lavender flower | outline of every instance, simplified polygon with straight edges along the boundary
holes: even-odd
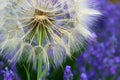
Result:
[[[84,73],[82,73],[80,77],[80,80],[88,80],[87,77],[88,76]]]
[[[73,80],[73,75],[71,70],[71,66],[67,66],[65,67],[64,76],[64,80]]]
[[[8,70],[8,67],[5,67],[5,70],[3,71],[4,75],[4,80],[13,80],[14,73],[10,70]]]

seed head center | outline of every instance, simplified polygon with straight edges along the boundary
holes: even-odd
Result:
[[[47,16],[43,15],[35,15],[35,19],[41,21],[48,19],[47,18]]]
[[[43,21],[47,19],[49,14],[50,13],[47,13],[43,11],[36,9],[34,14],[34,18],[39,21]]]
[[[49,25],[50,26],[53,21],[54,20],[50,19],[51,13],[42,11],[37,9],[36,9],[33,17],[35,17],[31,19],[31,21],[32,25],[31,23],[32,27],[38,26],[41,27],[45,27]]]

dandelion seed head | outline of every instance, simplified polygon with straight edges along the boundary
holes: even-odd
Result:
[[[72,57],[71,56],[71,51],[75,51],[80,48],[80,44],[81,46],[83,42],[90,37],[91,37],[91,31],[88,24],[89,22],[89,18],[90,16],[94,18],[99,15],[100,15],[100,12],[96,10],[90,8],[87,4],[89,4],[88,0],[8,0],[9,5],[4,6],[0,6],[0,9],[4,9],[4,14],[0,14],[0,17],[4,18],[0,20],[0,42],[1,55],[9,57],[10,61],[12,62],[16,62],[20,60],[31,61],[35,63],[36,64],[37,63],[38,55],[38,51],[41,50],[42,54],[41,58],[43,58],[44,63],[48,65],[50,64],[54,64],[57,66],[59,65],[65,60],[66,56]],[[42,37],[43,41],[41,45],[39,45],[40,41],[38,40],[38,36],[41,34],[45,35]]]

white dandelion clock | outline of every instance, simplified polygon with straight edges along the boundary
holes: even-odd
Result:
[[[19,0],[18,2],[14,0],[14,2],[8,2],[11,3],[11,6],[6,7],[6,10],[4,15],[0,15],[0,17],[4,16],[5,15],[4,19],[4,24],[0,25],[0,36],[1,34],[0,41],[0,46],[1,52],[0,54],[6,57],[12,62],[16,62],[20,60],[22,60],[33,61],[35,65],[36,64],[40,56],[41,59],[42,57],[43,63],[48,65],[51,64],[59,65],[64,61],[66,56],[71,56],[71,50],[77,50],[84,40],[90,37],[91,37],[91,31],[88,24],[89,18],[90,16],[95,18],[97,16],[101,14],[96,10],[92,9],[88,6],[88,0]],[[3,9],[2,5],[1,7],[0,5],[0,9]]]
[[[1,2],[0,6],[0,10],[3,10],[9,3],[9,1],[7,0],[0,0],[0,4]]]

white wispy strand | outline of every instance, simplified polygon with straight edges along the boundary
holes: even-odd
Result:
[[[100,12],[89,7],[89,0],[54,0],[54,3],[53,0],[6,0],[4,1],[0,1],[0,2],[4,4],[5,5],[0,5],[0,48],[1,52],[0,54],[6,57],[12,62],[16,62],[20,60],[25,60],[29,62],[30,61],[34,62],[33,66],[36,66],[37,60],[37,52],[40,48],[42,51],[42,56],[44,63],[48,65],[51,64],[59,65],[65,60],[66,56],[72,57],[71,56],[71,51],[75,51],[80,48],[80,44],[81,46],[83,42],[84,41],[92,36],[91,30],[89,27],[88,23],[92,22],[89,17],[93,17],[94,18],[101,14],[100,13]],[[44,34],[44,38],[43,45],[38,45],[38,41],[37,37],[38,31],[40,29],[42,30]]]

